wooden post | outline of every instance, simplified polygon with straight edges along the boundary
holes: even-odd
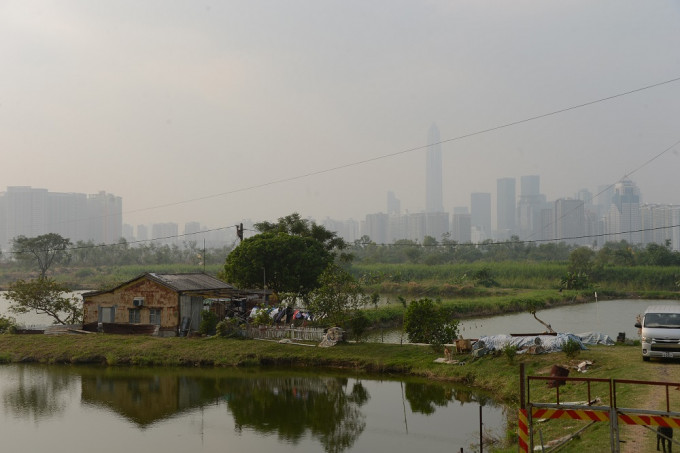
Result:
[[[480,453],[483,453],[483,430],[482,413],[482,409],[483,407],[480,403],[479,410],[479,421],[480,441]]]

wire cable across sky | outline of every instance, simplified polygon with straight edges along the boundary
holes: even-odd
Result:
[[[132,210],[123,212],[129,214],[176,206],[245,192],[253,190],[312,177],[387,159],[426,149],[433,146],[462,140],[549,117],[605,102],[680,81],[680,76],[670,79],[616,94],[579,104],[495,126],[464,134],[437,142],[398,151],[340,165],[323,169],[311,171],[297,175],[278,179],[214,194]]]

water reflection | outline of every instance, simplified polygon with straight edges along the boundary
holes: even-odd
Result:
[[[279,437],[296,445],[307,431],[320,440],[326,452],[339,452],[351,447],[366,427],[365,417],[359,409],[371,397],[359,381],[347,389],[348,380],[344,378],[329,377],[325,378],[298,377],[271,378],[244,380],[231,380],[226,383],[229,392],[225,394],[228,407],[238,428],[250,427],[264,433],[276,432]]]
[[[453,439],[460,447],[471,430],[469,425],[461,435],[450,430],[470,418],[469,411],[463,411],[461,407],[487,403],[486,398],[469,389],[422,380],[380,381],[348,375],[322,375],[263,370],[116,368],[9,365],[0,367],[0,390],[5,416],[0,422],[26,441],[38,442],[29,433],[34,430],[23,421],[38,420],[59,425],[59,434],[67,437],[88,431],[84,426],[115,426],[124,433],[128,448],[157,443],[169,446],[178,440],[195,451],[215,451],[217,445],[247,446],[284,451],[318,451],[320,446],[327,452],[364,451],[396,442],[389,450],[395,452],[420,446],[429,451],[448,448]],[[451,405],[458,408],[453,413],[446,407]],[[200,441],[196,444],[196,431],[200,431]],[[498,426],[501,419],[494,414]]]
[[[14,377],[2,386],[2,396],[3,408],[19,417],[37,421],[57,415],[64,410],[70,399],[71,394],[77,391],[71,376],[64,371],[48,374],[40,372],[30,368],[20,367]]]
[[[425,383],[406,383],[405,388],[405,397],[409,403],[412,412],[428,415],[435,413],[437,407],[446,407],[451,401],[457,401],[462,404],[476,402],[483,406],[490,401],[482,394],[475,393],[470,389],[462,387],[454,387],[439,385],[433,385]]]

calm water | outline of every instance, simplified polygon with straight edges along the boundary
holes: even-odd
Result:
[[[485,428],[499,433],[503,432],[504,418],[502,409],[483,396],[464,388],[421,380],[396,381],[345,375],[294,374],[259,370],[106,368],[27,365],[2,365],[0,369],[0,431],[4,451],[39,451],[66,452],[94,450],[100,453],[128,451],[207,452],[320,452],[450,452],[468,448],[479,439],[479,408],[481,403]]]
[[[536,313],[538,318],[549,324],[558,332],[578,334],[591,331],[606,333],[615,340],[619,332],[626,332],[626,338],[638,339],[639,335],[634,325],[636,321],[636,315],[642,313],[649,305],[662,304],[680,305],[680,301],[668,301],[632,300],[626,299],[604,301],[540,310]],[[460,333],[466,338],[478,338],[486,335],[543,332],[546,328],[536,320],[530,313],[519,313],[482,318],[462,319],[459,327]],[[399,330],[386,330],[382,332],[374,332],[371,337],[371,341],[381,341],[395,343],[408,340]]]
[[[10,316],[16,319],[19,324],[26,327],[41,327],[48,326],[53,324],[53,318],[47,315],[34,313],[18,314],[20,315],[14,314],[9,311],[9,302],[5,297],[6,291],[0,291],[0,315],[6,316]],[[81,296],[79,295],[86,291],[76,291],[67,295],[74,296]]]

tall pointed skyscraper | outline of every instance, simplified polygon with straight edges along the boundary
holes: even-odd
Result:
[[[438,127],[433,123],[428,132],[428,146],[426,158],[426,212],[430,213],[439,212],[444,212],[443,205],[442,172],[442,160],[440,138]]]

